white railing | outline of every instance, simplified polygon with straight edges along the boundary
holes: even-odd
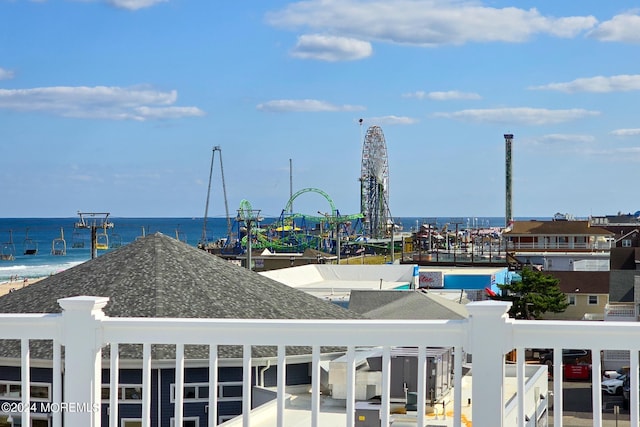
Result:
[[[611,303],[605,305],[604,316],[605,320],[612,320],[635,321],[637,318],[637,314],[636,307],[634,303]]]
[[[595,251],[610,250],[613,244],[609,241],[590,243],[568,243],[538,242],[532,243],[507,241],[507,251],[518,250],[528,250],[532,251],[537,250],[551,250],[574,251]]]
[[[286,426],[285,411],[285,346],[309,346],[312,350],[311,418],[313,427],[320,426],[320,346],[346,347],[347,373],[346,426],[354,427],[355,349],[360,346],[381,346],[383,351],[381,426],[390,426],[390,356],[392,346],[418,347],[418,392],[417,426],[425,426],[426,347],[453,347],[456,355],[471,353],[473,362],[471,417],[475,427],[504,426],[505,404],[504,388],[505,374],[504,356],[514,348],[517,352],[517,378],[518,426],[525,427],[525,348],[554,348],[554,379],[562,378],[562,348],[592,349],[592,372],[602,372],[601,351],[605,349],[629,350],[631,382],[630,425],[638,425],[638,353],[640,349],[640,322],[521,321],[507,318],[509,303],[489,301],[468,304],[469,319],[443,321],[347,320],[183,319],[155,318],[109,318],[101,311],[109,299],[94,297],[75,297],[58,300],[64,311],[59,315],[0,314],[0,339],[21,339],[22,390],[29,390],[30,373],[29,339],[53,340],[53,377],[52,400],[68,410],[52,413],[52,427],[100,427],[100,412],[92,410],[101,404],[102,347],[110,343],[110,383],[109,426],[119,426],[117,392],[119,363],[118,344],[142,344],[142,427],[151,427],[151,344],[172,344],[176,346],[175,368],[175,425],[183,425],[184,345],[203,344],[209,346],[209,384],[216,384],[219,364],[217,348],[222,345],[243,346],[243,426],[251,426],[251,402],[252,366],[251,347],[264,345],[277,347],[277,426]],[[462,357],[454,357],[453,426],[461,426],[462,398]],[[601,376],[593,374],[592,382],[593,426],[602,427]],[[553,426],[562,427],[562,381],[556,379],[553,384]],[[216,387],[210,387],[208,425],[216,425]],[[30,408],[30,393],[22,393],[22,407]],[[22,426],[30,425],[29,411],[22,413]],[[60,379],[64,377],[64,397]],[[63,345],[65,357],[60,356]]]

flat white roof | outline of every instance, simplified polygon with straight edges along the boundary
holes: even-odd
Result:
[[[413,284],[415,280],[414,275],[415,264],[354,265],[312,264],[301,266],[261,272],[259,274],[295,288],[310,292],[324,292],[349,291],[353,289],[394,289],[404,285]]]
[[[415,284],[414,270],[419,266],[412,264],[387,264],[379,265],[310,264],[299,266],[261,272],[259,274],[310,294],[322,299],[332,301],[348,301],[351,290],[390,290],[409,287]],[[450,275],[487,276],[504,272],[506,267],[424,267],[419,267],[419,272],[441,272],[444,276]],[[454,292],[459,296],[459,290],[455,288]]]

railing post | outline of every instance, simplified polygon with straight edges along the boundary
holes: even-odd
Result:
[[[502,427],[504,423],[504,414],[505,410],[504,391],[505,354],[513,348],[512,329],[507,313],[511,306],[511,302],[487,301],[469,303],[467,306],[470,324],[468,340],[468,348],[472,356],[472,420],[475,427]]]
[[[64,393],[61,409],[63,413],[64,425],[70,427],[100,427],[101,377],[101,361],[102,335],[100,323],[105,316],[102,310],[109,300],[105,297],[76,296],[57,300],[63,310],[62,317],[62,343],[65,347],[64,366]]]

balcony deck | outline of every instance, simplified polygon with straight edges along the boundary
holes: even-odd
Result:
[[[554,348],[554,378],[562,378],[562,348],[591,349],[593,372],[602,372],[601,351],[610,349],[631,351],[630,425],[639,425],[638,393],[640,322],[515,321],[507,317],[508,303],[489,301],[472,303],[467,306],[470,315],[468,319],[443,321],[343,320],[183,319],[153,318],[109,318],[101,311],[109,299],[96,297],[74,297],[59,300],[63,314],[0,314],[0,339],[20,340],[22,353],[20,360],[22,390],[29,390],[31,361],[29,341],[39,339],[53,341],[53,371],[52,402],[82,405],[81,410],[53,411],[51,421],[52,427],[98,427],[102,421],[99,412],[85,408],[101,407],[102,348],[110,344],[110,390],[118,389],[119,344],[142,344],[142,358],[138,361],[142,374],[141,426],[151,427],[151,346],[155,344],[176,345],[175,367],[175,425],[181,425],[184,418],[185,346],[195,344],[210,346],[209,384],[218,384],[217,371],[221,363],[216,350],[221,345],[243,346],[243,367],[242,426],[254,426],[251,392],[254,361],[251,355],[251,346],[273,346],[277,348],[278,383],[275,392],[276,426],[288,426],[285,385],[286,346],[307,346],[311,348],[312,367],[308,414],[311,426],[320,426],[323,406],[320,385],[321,346],[345,347],[347,359],[347,396],[344,412],[345,426],[355,427],[355,352],[358,347],[382,347],[382,390],[380,406],[381,426],[405,425],[391,415],[392,403],[390,397],[390,367],[391,349],[396,346],[417,347],[419,361],[426,361],[427,347],[451,347],[457,355],[472,354],[473,378],[470,388],[472,405],[468,416],[467,402],[463,396],[463,362],[461,357],[454,357],[451,403],[452,413],[446,425],[463,426],[469,417],[476,427],[527,426],[532,403],[525,400],[528,384],[524,355],[527,348]],[[418,392],[415,425],[426,426],[426,362],[418,364]],[[603,404],[600,375],[593,375],[591,395],[594,427],[603,426]],[[557,379],[553,384],[553,426],[563,426],[563,383]],[[119,427],[119,406],[116,393],[112,391],[109,404],[109,427]],[[216,387],[211,387],[209,398],[208,425],[216,425]],[[505,368],[505,355],[515,348],[517,352],[515,368]],[[21,425],[30,425],[31,413],[25,412],[11,416],[22,416]],[[32,398],[24,392],[21,407],[30,408]],[[515,417],[506,419],[508,405],[514,405]],[[507,384],[516,391],[510,396]]]

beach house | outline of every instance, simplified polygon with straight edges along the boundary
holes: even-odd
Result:
[[[598,226],[593,226],[589,221],[575,220],[554,220],[549,221],[533,220],[529,221],[516,221],[501,234],[506,241],[506,250],[512,263],[514,260],[519,264],[535,265],[544,270],[549,271],[601,270],[608,271],[609,267],[609,253],[614,244],[614,233]]]

